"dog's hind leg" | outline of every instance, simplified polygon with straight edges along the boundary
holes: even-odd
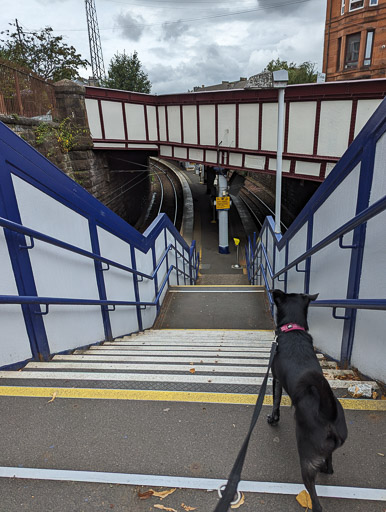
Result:
[[[322,512],[322,508],[319,501],[318,497],[316,493],[315,484],[315,480],[318,468],[313,465],[310,461],[301,460],[301,468],[302,478],[305,486],[310,496],[312,503],[312,512]]]
[[[267,420],[270,425],[274,426],[279,422],[280,416],[280,405],[282,394],[282,386],[279,380],[273,377],[273,405],[272,414],[268,415]]]

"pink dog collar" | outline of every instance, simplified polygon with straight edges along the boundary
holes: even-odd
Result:
[[[305,331],[305,328],[297,324],[293,324],[289,323],[291,324],[287,324],[280,327],[280,330],[283,332],[287,332],[295,330],[300,330]]]

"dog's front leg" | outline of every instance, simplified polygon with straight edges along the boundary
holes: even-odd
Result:
[[[276,425],[279,421],[280,417],[280,405],[282,394],[282,386],[279,380],[274,377],[273,380],[273,405],[272,414],[268,415],[267,419],[268,423],[272,426]]]
[[[322,508],[319,501],[318,497],[316,493],[315,484],[315,480],[317,472],[317,468],[309,461],[301,460],[301,468],[302,478],[305,486],[310,496],[312,503],[312,512],[322,512]]]
[[[323,473],[329,474],[333,474],[334,473],[332,463],[332,454],[330,454],[326,459],[324,464],[321,468],[320,471]]]

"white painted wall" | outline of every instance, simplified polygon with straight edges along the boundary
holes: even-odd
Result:
[[[123,270],[110,266],[109,270],[103,271],[106,293],[106,298],[111,300],[136,301],[133,276],[132,274]],[[130,250],[130,245],[114,235],[99,227],[97,229],[101,256],[126,266],[132,268],[132,264]],[[113,337],[138,331],[138,322],[136,308],[135,306],[116,306],[116,310],[109,313]],[[106,268],[105,264],[102,268]]]
[[[122,104],[119,102],[105,101],[101,101],[102,112],[103,116],[105,135],[106,139],[125,139],[122,109]]]
[[[127,127],[128,139],[135,140],[146,140],[145,115],[145,109],[144,105],[134,104],[130,104],[126,103],[125,106],[126,121]]]
[[[37,240],[34,248],[29,251],[30,258],[38,295],[43,297],[84,298],[100,300],[97,285],[93,260],[81,256]],[[13,176],[14,187],[22,222],[26,226],[91,252],[91,244],[87,219],[37,189],[18,177]],[[51,352],[53,353],[74,348],[104,339],[104,331],[99,306],[70,306],[59,305],[50,307],[49,314],[43,317]]]
[[[215,145],[215,105],[199,105],[200,125],[200,144],[206,146]]]
[[[251,104],[240,104],[239,109],[239,145],[241,148],[257,150],[258,148],[259,120],[259,104],[249,103]]]
[[[288,150],[289,153],[304,154],[313,154],[316,108],[316,102],[291,102],[289,112]]]
[[[0,307],[0,323],[1,327],[0,342],[0,367],[24,360],[32,357],[29,340],[25,325],[22,309],[20,305],[8,305],[2,304]],[[6,243],[3,229],[0,229],[0,295],[18,295],[18,293],[10,258]]]
[[[160,107],[157,107],[158,111],[159,127],[159,133],[160,141],[166,141],[167,139],[166,124],[166,110],[164,106],[159,106]]]
[[[135,259],[136,257],[137,270],[147,275],[151,275],[153,271],[153,265],[152,250],[150,249],[145,253],[135,248]],[[143,281],[139,282],[139,296],[141,301],[146,302],[153,302],[156,296],[155,289],[155,284],[154,280],[143,278]],[[146,309],[142,309],[141,312],[143,327],[145,329],[152,327],[156,318],[157,311],[155,306],[147,306]]]
[[[157,122],[156,111],[156,107],[147,105],[146,107],[147,111],[148,130],[149,136],[149,140],[151,141],[158,140]]]
[[[225,105],[218,105],[218,143],[222,142],[221,147],[235,147],[236,137],[236,106],[237,105],[233,104]]]
[[[195,105],[185,105],[182,107],[183,111],[183,129],[184,143],[189,144],[197,144],[197,109]]]
[[[317,155],[333,156],[338,157],[342,156],[348,146],[349,134],[352,106],[352,101],[342,100],[337,101],[322,101],[321,105],[319,135]]]
[[[86,98],[85,101],[87,113],[88,122],[90,130],[91,136],[93,138],[99,139],[102,138],[102,133],[100,120],[99,109],[97,100],[91,99]]]
[[[169,139],[170,142],[174,142],[181,143],[181,121],[180,106],[167,106],[168,119]]]

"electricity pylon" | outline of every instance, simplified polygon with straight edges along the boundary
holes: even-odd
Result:
[[[94,0],[85,0],[86,11],[88,31],[90,51],[92,71],[94,80],[99,82],[105,78],[105,72],[102,51],[101,43],[98,25],[96,9]]]

